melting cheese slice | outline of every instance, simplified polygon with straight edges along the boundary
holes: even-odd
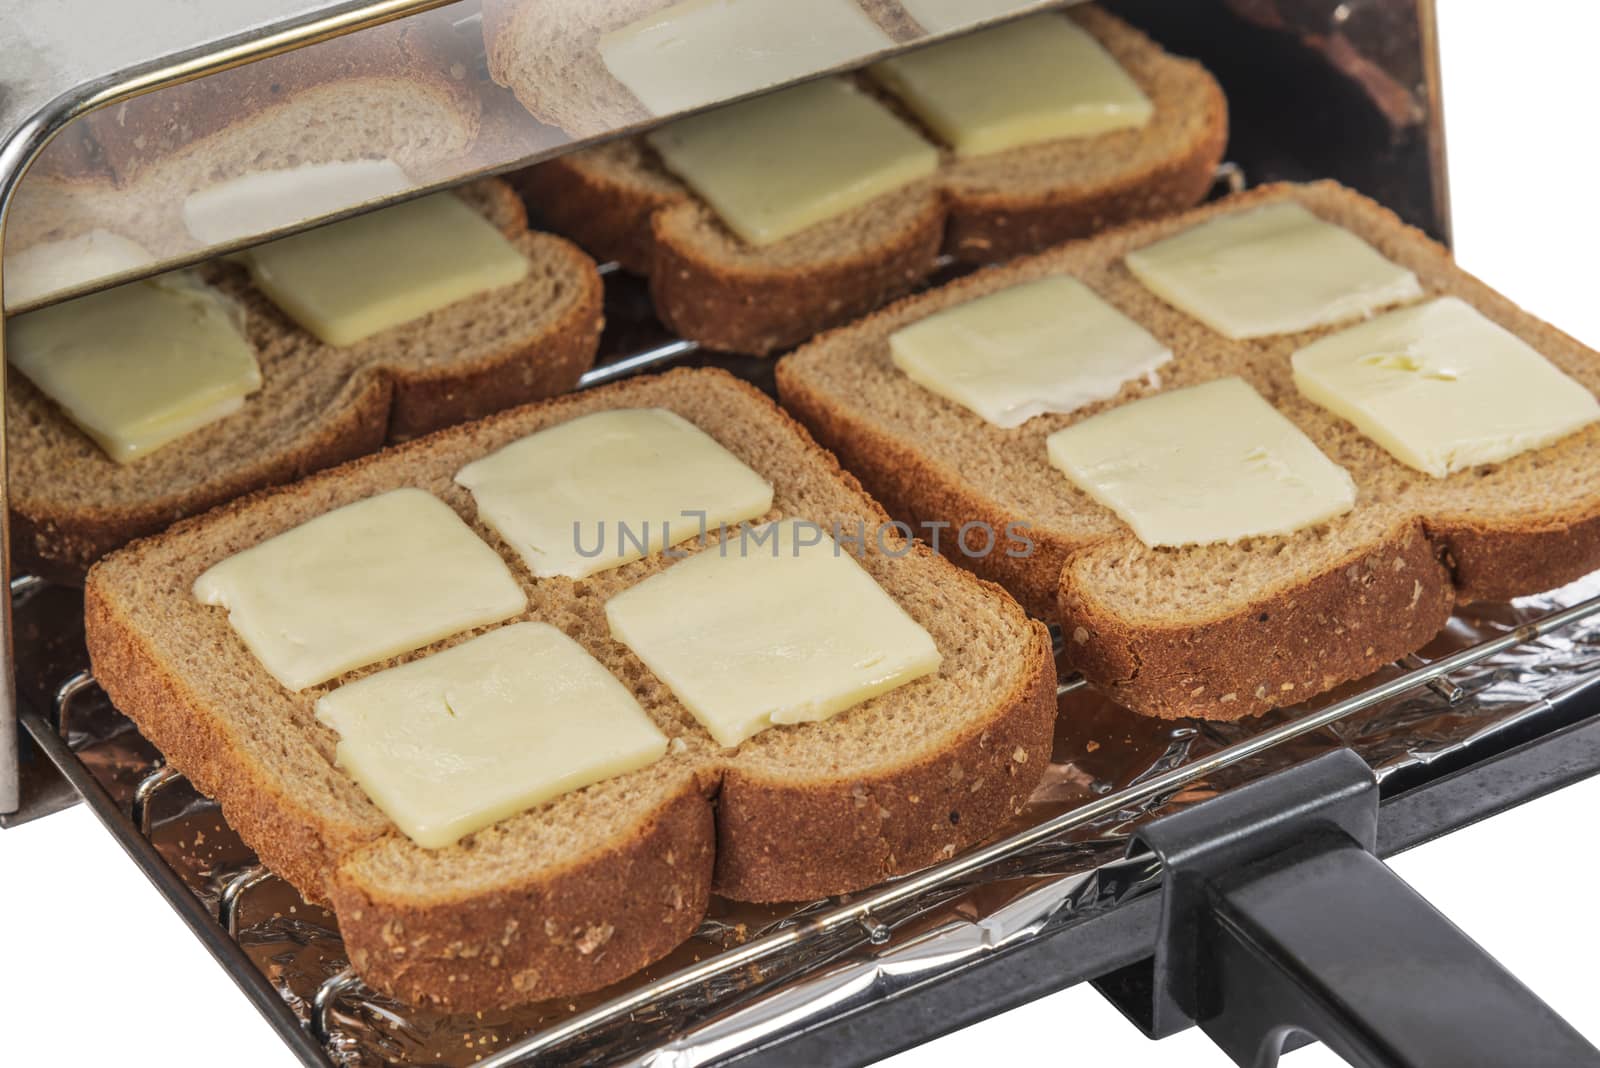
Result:
[[[1165,346],[1074,278],[1054,277],[1019,284],[931,315],[889,336],[893,363],[916,383],[971,410],[992,425],[1011,429],[1040,414],[1071,412],[1087,404],[1115,397],[1126,382],[1148,376],[1173,357]]]
[[[574,790],[644,767],[664,755],[668,742],[625,687],[576,642],[548,623],[524,622],[503,627],[430,656],[365,677],[324,695],[316,704],[317,719],[339,732],[336,760],[408,837],[427,849],[449,846],[464,836]]]
[[[853,0],[684,0],[600,37],[597,49],[608,70],[654,115],[663,116],[718,102],[860,60],[894,44]]]
[[[110,289],[19,316],[7,324],[7,358],[115,461],[127,464],[188,433],[237,411],[262,382],[255,352],[241,331],[238,311],[225,297],[182,272]]]
[[[533,434],[461,469],[455,480],[472,491],[481,518],[518,551],[534,576],[580,578],[615,567],[717,529],[765,514],[772,506],[773,486],[710,436],[675,413],[662,409],[624,409],[587,415]]]
[[[843,80],[828,78],[675,122],[646,136],[669,168],[694,189],[736,235],[752,245],[768,245],[932,174],[938,165],[938,151],[882,105]]]
[[[15,252],[7,251],[4,268],[4,303],[10,307],[21,306],[51,295],[146,267],[154,261],[152,254],[136,241],[107,230],[96,228],[75,236],[31,245]]]
[[[1354,505],[1357,490],[1349,474],[1322,454],[1307,436],[1240,378],[1228,378],[1148,397],[1090,417],[1047,438],[1049,461],[1081,489],[1117,514],[1147,546],[1166,547],[1238,541],[1250,537],[1288,534],[1345,513]]]
[[[1355,235],[1321,219],[1299,204],[1284,202],[1224,215],[1128,254],[1125,263],[1141,282],[1163,299],[1231,339],[1246,339],[1301,331],[1365,316],[1382,307],[1422,296],[1421,287],[1414,273],[1389,261]]]
[[[1351,423],[1404,464],[1437,478],[1480,465],[1499,462],[1556,441],[1600,419],[1600,404],[1593,394],[1516,336],[1456,297],[1445,297],[1417,306],[1401,309],[1311,343],[1291,357],[1296,385],[1306,397]]]
[[[356,217],[250,249],[240,255],[256,285],[300,325],[330,345],[347,346],[485,291],[513,284],[528,275],[530,263],[494,226],[453,194],[441,193]]]
[[[613,597],[605,606],[612,635],[639,656],[722,746],[732,747],[772,725],[822,720],[939,669],[940,654],[931,636],[896,603],[852,557],[812,524],[789,520],[746,529]]]
[[[961,157],[979,156],[1046,141],[1082,137],[1144,126],[1153,116],[1153,105],[1139,86],[1090,32],[1053,12],[1012,22],[885,60],[872,68],[871,73]]]
[[[189,193],[182,206],[182,214],[188,234],[203,245],[215,245],[267,233],[384,197],[406,193],[416,185],[397,164],[387,158],[302,164],[296,167],[250,172]]]
[[[326,681],[347,671],[405,653],[470,628],[504,620],[526,609],[526,596],[503,561],[446,504],[420,489],[393,490],[334,510],[221,561],[199,576],[192,591],[201,603],[227,607],[231,626],[266,669],[288,689],[297,691]]]
[[[959,29],[982,21],[1007,15],[1034,6],[1034,0],[900,0],[901,4],[923,29],[932,34]]]

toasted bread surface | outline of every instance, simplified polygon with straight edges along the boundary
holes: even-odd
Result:
[[[1266,186],[1180,216],[1139,224],[954,282],[819,338],[778,365],[780,398],[892,510],[911,520],[1026,524],[1036,551],[1021,561],[998,554],[961,561],[1009,588],[1031,611],[1061,623],[1072,665],[1116,699],[1148,715],[1233,719],[1307,698],[1426,644],[1458,601],[1508,597],[1560,586],[1600,565],[1600,427],[1591,427],[1546,448],[1436,481],[1404,466],[1353,427],[1299,396],[1291,378],[1290,354],[1335,327],[1249,342],[1231,342],[1153,296],[1122,265],[1126,252],[1217,215],[1290,198],[1354,233],[1417,274],[1427,295],[1456,294],[1520,337],[1591,390],[1600,390],[1600,358],[1459,269],[1444,250],[1376,204],[1333,183]],[[1353,513],[1289,536],[1179,549],[1152,549],[1139,542],[1116,517],[1049,466],[1044,439],[1066,425],[1142,396],[1228,375],[1241,375],[1356,479],[1359,497]],[[908,381],[889,360],[888,335],[934,312],[1025,280],[1051,275],[1076,276],[1171,348],[1176,358],[1159,373],[1159,384],[1129,382],[1115,399],[1004,431]]]
[[[128,465],[113,462],[29,382],[15,375],[6,398],[12,484],[13,548],[19,565],[67,581],[79,581],[90,563],[112,548],[256,488],[280,483],[437,428],[564,391],[593,363],[602,322],[602,285],[591,260],[565,239],[528,231],[520,202],[504,183],[492,180],[467,187],[459,194],[504,231],[533,264],[528,276],[516,284],[481,294],[345,348],[322,344],[289,319],[248,282],[243,269],[221,262],[204,267],[207,277],[245,308],[247,333],[258,354],[264,385],[239,411]]]
[[[854,890],[948,856],[986,835],[1023,805],[1049,758],[1055,705],[1049,634],[1002,592],[919,547],[873,536],[885,516],[853,479],[763,395],[720,371],[678,371],[519,409],[433,435],[228,505],[112,554],[92,569],[86,589],[88,643],[96,676],[116,703],[198,788],[219,800],[230,823],[267,863],[311,898],[332,902],[356,965],[370,982],[402,998],[474,1007],[507,1004],[599,987],[664,954],[695,929],[710,891],[749,900],[792,900]],[[481,628],[295,694],[279,686],[229,629],[224,612],[195,602],[189,585],[210,564],[342,504],[401,486],[420,486],[445,500],[506,558],[531,597],[527,616],[560,626],[627,685],[671,741],[667,756],[651,766],[566,795],[442,849],[426,850],[402,836],[334,763],[335,734],[313,718],[314,700],[333,686],[469,639]],[[514,552],[477,519],[470,494],[451,480],[462,465],[531,432],[590,411],[637,406],[665,406],[700,426],[775,485],[773,514],[866,531],[860,563],[934,638],[944,658],[939,671],[822,722],[771,728],[732,750],[721,750],[659,680],[608,632],[603,605],[611,595],[672,564],[659,555],[584,579],[531,579]]]

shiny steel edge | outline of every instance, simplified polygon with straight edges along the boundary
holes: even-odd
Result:
[[[1127,788],[1113,792],[1034,827],[841,904],[794,927],[758,939],[599,1006],[515,1044],[479,1062],[481,1068],[510,1068],[550,1049],[605,1021],[635,1012],[655,1000],[704,983],[716,977],[760,963],[813,938],[848,926],[877,925],[879,915],[925,892],[961,880],[986,867],[1129,807],[1162,797],[1219,770],[1411,690],[1445,679],[1451,673],[1600,613],[1600,596],[1525,623],[1500,637],[1471,646],[1411,670],[1346,699]]]
[[[1449,249],[1454,247],[1447,151],[1437,0],[1415,0],[1417,17],[1421,38],[1421,49],[1427,105],[1427,139],[1434,208],[1443,242]]]

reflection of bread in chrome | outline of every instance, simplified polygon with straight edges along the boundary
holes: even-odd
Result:
[[[510,89],[533,116],[579,137],[599,134],[651,119],[660,108],[652,110],[613,72],[602,52],[602,38],[647,19],[677,9],[688,15],[727,0],[585,0],[483,0],[483,25],[490,72],[496,81]],[[859,27],[870,49],[913,38],[918,32],[895,0],[813,0],[805,7],[807,18],[862,16]],[[808,69],[747,86],[740,92],[753,91],[812,71]],[[787,8],[794,0],[739,0],[748,6],[775,5],[774,12]],[[864,50],[851,48],[821,67],[826,68],[861,57]],[[687,63],[673,75],[687,85],[697,76],[693,64]]]

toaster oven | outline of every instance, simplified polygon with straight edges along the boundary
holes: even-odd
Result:
[[[0,542],[9,587],[0,680],[0,823],[9,827],[86,803],[304,1064],[862,1064],[1072,983],[1091,981],[1151,1036],[1200,1025],[1240,1064],[1271,1063],[1286,1039],[1313,1034],[1358,1064],[1600,1063],[1600,1054],[1389,874],[1378,859],[1600,770],[1600,574],[1516,603],[1466,606],[1428,649],[1319,699],[1239,723],[1148,720],[1119,709],[1062,669],[1055,760],[1022,816],[987,844],[860,894],[778,907],[717,901],[692,941],[640,974],[594,994],[485,1015],[454,1015],[399,1003],[366,987],[348,964],[334,919],[264,868],[219,814],[104,697],[87,665],[80,590],[12,569],[9,543]],[[147,0],[104,15],[125,22],[85,40],[70,15],[82,4],[0,7],[0,35],[33,57],[0,73],[0,242],[25,224],[78,230],[154,208],[131,192],[89,203],[36,188],[97,152],[84,117],[301,49],[360,42],[396,19],[429,27],[457,78],[483,83],[483,128],[471,149],[415,169],[402,188],[347,190],[302,212],[242,223],[227,235],[178,233],[143,263],[65,265],[50,285],[4,306],[6,316],[404,198],[543,160],[662,120],[600,118],[569,131],[535,122],[486,78],[478,0],[260,0],[206,7]],[[1264,181],[1338,178],[1447,244],[1450,223],[1433,0],[1111,0],[1106,5],[1174,52],[1198,58],[1220,79],[1230,101],[1230,142],[1211,195],[1221,198]],[[609,264],[601,357],[578,389],[676,365],[719,365],[772,392],[772,361],[705,351],[657,322],[641,282]],[[1379,925],[1392,950],[1459,964],[1461,1027],[1414,1028],[1417,992],[1366,958]],[[876,53],[830,50],[718,90],[693,107],[722,103],[918,46],[915,33]],[[951,36],[1058,4],[987,0],[938,31]],[[572,19],[579,5],[520,0]],[[937,281],[968,269],[947,263]]]

